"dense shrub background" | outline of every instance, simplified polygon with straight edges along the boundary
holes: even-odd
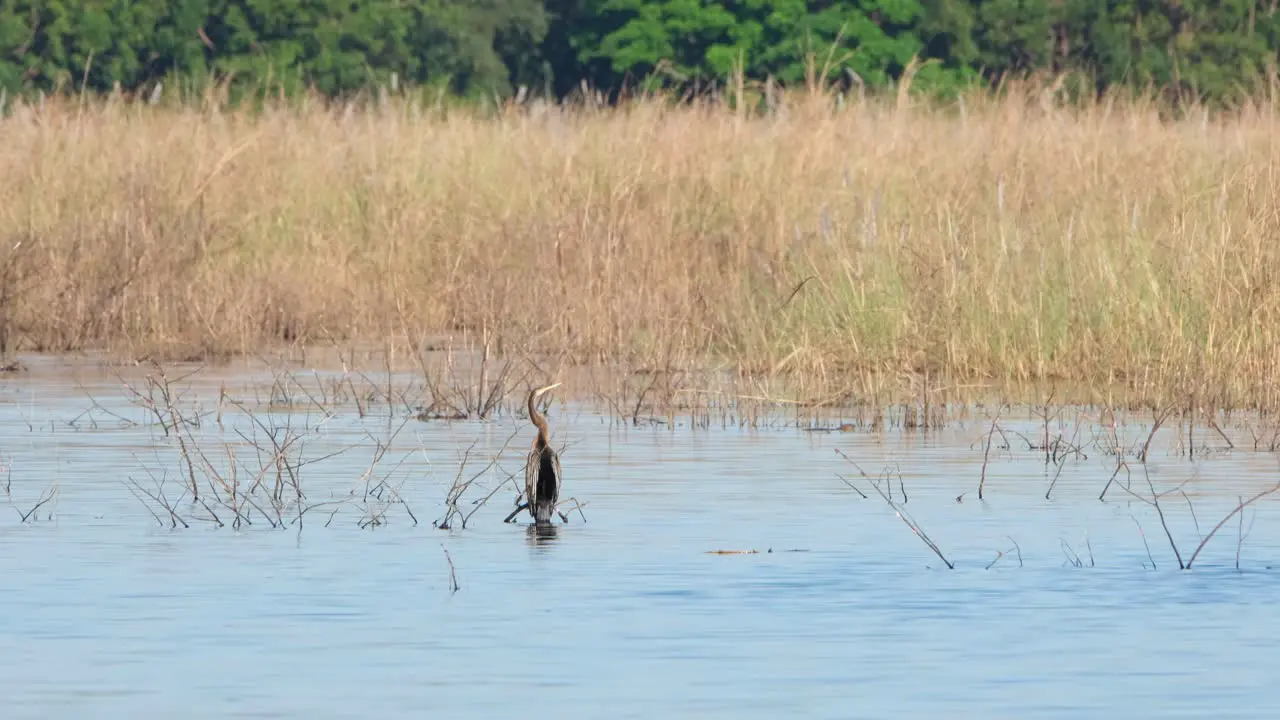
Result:
[[[746,0],[456,0],[0,0],[0,86],[8,95],[55,90],[145,91],[159,82],[198,93],[213,86],[287,94],[308,86],[331,96],[395,83],[474,97],[503,97],[522,84],[535,93],[563,96],[584,85],[606,91],[657,85],[697,88],[726,82],[739,67],[749,82],[771,78],[788,85],[804,81],[808,55],[836,81],[876,88],[894,83],[914,56],[925,63],[914,78],[914,86],[946,92],[975,81],[994,83],[1010,73],[1074,71],[1080,87],[1096,91],[1119,85],[1218,102],[1256,91],[1269,77],[1280,47],[1276,0],[865,0],[825,2]]]

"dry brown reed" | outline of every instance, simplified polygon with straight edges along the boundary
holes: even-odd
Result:
[[[787,398],[801,406],[899,402],[912,427],[950,402],[1002,387],[1030,402],[1053,382],[1058,402],[1180,409],[1189,417],[1218,408],[1280,406],[1280,212],[1280,121],[1264,103],[1212,117],[1194,108],[1171,120],[1154,104],[1113,99],[1067,108],[1031,86],[940,107],[910,100],[796,95],[756,117],[718,105],[637,101],[619,109],[525,107],[491,118],[397,101],[365,107],[308,102],[256,112],[54,100],[13,107],[0,130],[0,350],[64,351],[101,347],[131,357],[215,357],[277,345],[303,346],[364,341],[412,355],[447,337],[484,350],[488,375],[436,409],[486,415],[518,379],[585,365],[616,367],[639,378],[616,390],[617,414],[633,422],[679,408],[709,419],[715,411],[702,393],[719,379],[739,383],[738,398]]]

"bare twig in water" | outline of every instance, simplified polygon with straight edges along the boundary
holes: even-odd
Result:
[[[28,511],[25,514],[16,508],[14,509],[19,513],[22,523],[26,523],[30,518],[36,517],[35,514],[40,508],[52,500],[57,494],[57,486],[43,492],[38,502]]]
[[[1053,399],[1056,394],[1056,386],[1046,399],[1042,407],[1043,431],[1042,437],[1045,460],[1047,466],[1051,461],[1053,453],[1049,437],[1050,409]]]
[[[1163,528],[1172,548],[1180,568],[1185,569],[1180,553],[1169,528],[1162,510],[1158,501],[1158,496],[1148,473],[1145,473],[1146,479],[1152,494],[1152,502],[1155,508]]]
[[[509,483],[514,484],[518,489],[519,485],[515,475],[511,473],[507,473],[507,478],[501,483],[496,484],[491,491],[479,499],[471,501],[473,506],[471,510],[463,516],[463,526],[465,527],[473,515],[483,508],[494,495]],[[514,516],[514,513],[508,516],[508,520]],[[522,509],[527,509],[527,503],[525,505]],[[504,450],[506,446],[504,443]]]
[[[1074,454],[1079,458],[1082,454],[1080,448],[1076,443],[1076,439],[1080,431],[1080,423],[1077,417],[1076,428],[1070,442],[1064,443],[1060,434],[1052,443],[1052,447],[1046,447],[1046,464],[1053,463],[1056,467],[1054,475],[1045,493],[1045,500],[1051,499],[1052,492],[1062,473],[1068,457]],[[1048,437],[1047,412],[1046,408],[1046,418],[1045,433],[1046,443]],[[1058,453],[1061,447],[1062,452]]]
[[[837,477],[841,479],[845,484],[856,492],[864,499],[868,499],[868,496],[864,493],[846,478],[838,473],[837,472]]]
[[[97,411],[116,419],[122,428],[128,428],[135,427],[139,424],[132,419],[126,418],[106,408],[99,403],[94,396],[85,389],[81,383],[80,388],[86,395],[92,403],[91,407],[67,423],[73,427],[76,427],[80,417],[88,416],[91,422],[96,426],[96,422],[91,414]]]
[[[1148,458],[1149,450],[1155,435],[1164,422],[1172,412],[1172,407],[1166,407],[1162,412],[1158,414],[1138,457],[1141,463],[1146,463]]]
[[[1242,511],[1239,515],[1239,520],[1238,539],[1235,557],[1235,569],[1239,571],[1241,549],[1244,537],[1244,514]],[[1238,496],[1238,502],[1242,503],[1243,499],[1242,496]]]
[[[1209,423],[1212,429],[1216,431],[1221,438],[1227,443],[1227,450],[1229,451],[1234,449],[1234,443],[1230,439],[1211,415],[1209,418]]]
[[[1138,519],[1131,514],[1129,515],[1134,522],[1138,529],[1148,556],[1149,561],[1151,562],[1152,570],[1156,570],[1158,569],[1151,552],[1149,545],[1142,527]]]
[[[1004,557],[1010,553],[1016,552],[1018,557],[1019,567],[1023,567],[1023,563],[1020,548],[1014,540],[1014,548],[997,552],[996,556],[984,569],[989,570],[994,566]],[[1008,538],[1012,541],[1012,537]]]
[[[127,478],[132,486],[130,489],[138,500],[144,505],[162,527],[163,522],[156,513],[142,498],[139,492],[147,496],[167,513],[170,519],[170,527],[175,529],[179,523],[185,528],[190,528],[189,524],[174,509],[173,504],[164,493],[164,484],[167,474],[163,473],[158,480],[151,471],[146,470],[156,488],[154,492],[147,490],[131,477]]]
[[[1115,470],[1102,491],[1099,496],[1100,501],[1104,500],[1106,493],[1114,482],[1120,471],[1122,469],[1126,472],[1127,476],[1131,476],[1131,472],[1126,462],[1122,459],[1117,461],[1117,466]]]
[[[159,516],[142,498],[135,489],[127,483],[123,483],[126,487],[152,516],[157,522],[159,526],[163,527],[163,522]]]
[[[1242,501],[1229,513],[1205,536],[1188,561],[1184,568],[1189,569],[1205,546],[1229,519],[1239,513],[1246,507],[1271,494],[1280,491],[1280,481],[1276,484],[1256,494],[1250,498]]]
[[[954,569],[954,565],[945,556],[940,549],[908,514],[883,491],[878,483],[872,481],[862,468],[837,448],[835,451],[851,463],[890,507],[895,513],[912,531],[918,537],[940,558],[949,569]],[[848,485],[848,481],[841,478]]]
[[[199,500],[199,490],[195,475],[194,462],[191,457],[184,431],[187,421],[177,409],[171,387],[171,381],[158,361],[153,360],[152,364],[160,380],[155,380],[149,373],[146,377],[149,385],[159,390],[170,422],[170,426],[174,431],[186,468],[193,500]],[[199,370],[191,372],[193,376]]]
[[[447,561],[450,573],[450,584],[451,594],[456,593],[460,588],[456,575],[456,569],[446,548],[441,543],[441,546]]]
[[[1070,545],[1064,538],[1060,538],[1060,547],[1066,557],[1066,562],[1077,568],[1082,568],[1083,564],[1078,555]]]
[[[388,422],[388,435],[385,440],[366,433],[367,437],[374,443],[374,454],[368,467],[359,480],[364,483],[364,491],[360,501],[365,509],[365,514],[359,524],[360,528],[380,527],[387,522],[386,515],[391,505],[400,503],[415,526],[418,522],[416,516],[395,487],[390,484],[389,479],[413,453],[407,453],[375,483],[373,482],[375,469],[389,450],[402,429],[406,426],[410,418],[406,417],[398,428],[392,431]],[[371,497],[377,502],[370,502]],[[388,496],[389,500],[383,497]]]
[[[451,518],[457,516],[461,521],[463,514],[458,507],[458,501],[474,481],[488,470],[496,460],[464,482],[461,477],[465,471],[471,452],[480,441],[476,440],[464,451],[455,479],[446,496],[446,515],[434,524],[438,529],[447,530],[452,528]]]
[[[1251,533],[1254,522],[1257,516],[1257,511],[1255,510],[1250,520],[1248,529],[1245,529],[1244,522],[1244,512],[1239,513],[1239,525],[1235,564],[1236,569],[1239,570],[1241,550],[1243,542]],[[1243,502],[1242,497],[1238,496],[1238,499]]]
[[[1190,498],[1185,491],[1180,488],[1179,492],[1187,503],[1198,536],[1202,541],[1203,535],[1200,528],[1197,517],[1194,510],[1194,506]]]
[[[1010,536],[1006,536],[1014,543],[1014,548],[1017,554],[1020,569],[1023,566],[1023,559],[1021,551],[1020,546],[1015,539]]]
[[[996,416],[993,420],[990,429],[987,434],[978,489],[978,495],[980,501],[984,498],[984,489],[990,450],[994,434],[998,427],[1000,412],[997,412]]]
[[[503,445],[492,457],[484,468],[464,480],[463,476],[471,454],[479,441],[474,441],[464,452],[454,481],[446,495],[446,512],[443,518],[434,522],[436,528],[446,530],[451,529],[455,519],[459,521],[464,529],[469,519],[493,497],[500,488],[511,482],[514,476],[508,475],[508,478],[483,497],[473,502],[474,507],[464,514],[458,506],[461,499],[477,480],[497,465],[499,458],[519,433],[518,428],[508,436]],[[518,507],[504,522],[510,521],[523,507]]]
[[[569,508],[569,513],[576,509],[585,524],[587,522],[582,509],[586,504],[579,502],[575,497],[569,497],[557,504],[557,512],[560,516],[563,522],[568,523],[567,515],[559,510],[560,507],[570,502],[573,502],[573,507]]]
[[[1053,490],[1061,474],[1062,470],[1065,465],[1065,457],[1061,463],[1054,463],[1056,467],[1055,473],[1046,490],[1045,497],[1046,500],[1050,499]]]

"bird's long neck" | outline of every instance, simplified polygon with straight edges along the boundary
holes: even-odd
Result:
[[[546,447],[550,444],[548,426],[545,419],[538,411],[536,405],[537,394],[531,393],[528,399],[528,412],[531,422],[537,427],[538,431],[534,445],[537,450]]]

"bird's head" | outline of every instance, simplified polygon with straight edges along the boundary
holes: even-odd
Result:
[[[532,392],[532,397],[536,399],[547,392],[560,386],[562,383],[558,382],[553,384],[537,388]]]

